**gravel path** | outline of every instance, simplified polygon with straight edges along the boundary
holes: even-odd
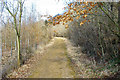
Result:
[[[59,38],[54,38],[53,42],[52,40],[53,44],[51,46],[46,49],[46,53],[39,59],[37,63],[33,68],[32,75],[29,76],[29,78],[73,78],[74,76],[74,72],[71,67],[69,63],[69,59],[67,57],[67,51],[66,46],[64,40],[65,39]]]

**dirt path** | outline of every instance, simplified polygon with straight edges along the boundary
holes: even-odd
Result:
[[[53,45],[48,48],[46,52],[39,60],[39,62],[37,62],[37,63],[34,67],[32,73],[31,77],[30,75],[29,78],[73,78],[74,76],[74,72],[71,67],[69,63],[69,59],[67,57],[67,51],[66,46],[64,40],[65,39],[59,38],[55,38],[53,42],[54,42]]]

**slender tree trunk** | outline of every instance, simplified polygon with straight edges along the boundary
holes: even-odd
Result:
[[[120,28],[120,0],[118,3],[118,22]],[[119,54],[120,52],[120,36],[119,38],[118,46],[119,50]],[[119,31],[119,36],[120,34],[120,29]]]
[[[21,30],[21,26],[22,14],[22,9],[23,5],[22,7],[23,3],[22,5],[22,0],[20,0],[20,9],[19,22],[19,33],[18,31],[19,34],[17,38],[18,48],[19,59],[18,60],[19,66],[21,65],[20,62],[21,64],[20,60],[21,62],[22,58],[20,50],[21,49],[20,46],[20,40]]]
[[[98,23],[99,27],[98,34],[99,34],[99,38],[100,46],[102,54],[102,56],[103,58],[105,54],[104,51],[103,40],[103,36],[101,31],[101,27],[100,23]]]
[[[16,50],[16,39],[14,45],[15,43],[15,52]]]
[[[11,43],[11,57],[13,52],[12,51],[12,40]]]
[[[14,24],[16,33],[17,39],[17,51],[18,49],[17,54],[17,62],[19,68],[20,65],[20,36],[18,32],[17,26],[17,22],[15,16],[14,19]]]
[[[20,65],[21,56],[20,51],[20,36],[19,32],[17,28],[17,21],[15,16],[14,19],[14,24],[16,33],[17,39],[17,51],[18,49],[17,54],[17,62],[19,68]]]
[[[118,22],[120,28],[120,1],[118,4]]]
[[[17,61],[18,59],[18,68],[20,65],[20,59],[21,61],[20,57],[21,59],[20,52],[20,37],[21,36],[17,35],[17,42],[18,54]]]
[[[2,34],[0,29],[0,79],[2,79]]]

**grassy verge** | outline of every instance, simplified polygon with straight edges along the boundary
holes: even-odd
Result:
[[[72,63],[73,71],[74,69],[76,76],[75,74],[75,78],[101,78],[108,77],[112,77],[111,75],[117,74],[115,73],[120,69],[119,65],[115,64],[116,62],[114,61],[120,61],[118,60],[111,60],[107,63],[104,64],[100,63],[96,63],[95,59],[93,58],[91,58],[85,54],[84,55],[81,51],[81,47],[74,47],[72,43],[68,40],[66,40],[67,50],[68,55],[67,55],[69,59],[69,62]]]

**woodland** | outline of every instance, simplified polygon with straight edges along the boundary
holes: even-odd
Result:
[[[33,76],[29,76],[33,73],[35,78],[40,78],[48,76],[47,78],[55,78],[67,78],[67,76],[55,77],[56,73],[54,71],[52,77],[47,72],[45,75],[46,70],[52,71],[52,67],[48,70],[47,67],[42,70],[42,66],[55,66],[56,71],[61,71],[56,67],[68,65],[72,68],[73,72],[71,72],[75,79],[76,78],[120,78],[120,1],[114,2],[102,2],[95,0],[93,2],[85,1],[79,1],[75,0],[71,1],[65,1],[66,7],[65,5],[63,14],[57,14],[54,16],[48,15],[46,20],[41,19],[41,16],[45,16],[37,12],[36,8],[32,5],[28,13],[25,6],[26,0],[15,0],[11,1],[5,0],[1,0],[0,3],[0,40],[0,74],[1,78],[32,78]],[[67,61],[63,61],[64,64],[57,63],[56,56],[59,58],[63,58],[66,56]],[[45,61],[50,58],[55,59],[57,65],[53,64],[55,62],[49,62]],[[64,74],[71,73],[65,69],[66,69],[62,68]],[[23,72],[28,69],[28,72],[25,72],[27,76],[24,76]],[[29,71],[33,71],[31,69],[35,69],[36,70],[29,74]],[[45,46],[51,44],[50,48]],[[62,56],[58,56],[63,53],[66,53]],[[38,65],[39,69],[34,66]],[[55,0],[58,2],[59,4],[59,0]],[[32,66],[28,67],[28,64]],[[42,71],[44,74],[40,74]],[[25,64],[27,67],[24,68]],[[29,69],[27,68],[31,67],[30,69]],[[39,71],[38,73],[35,71]]]

